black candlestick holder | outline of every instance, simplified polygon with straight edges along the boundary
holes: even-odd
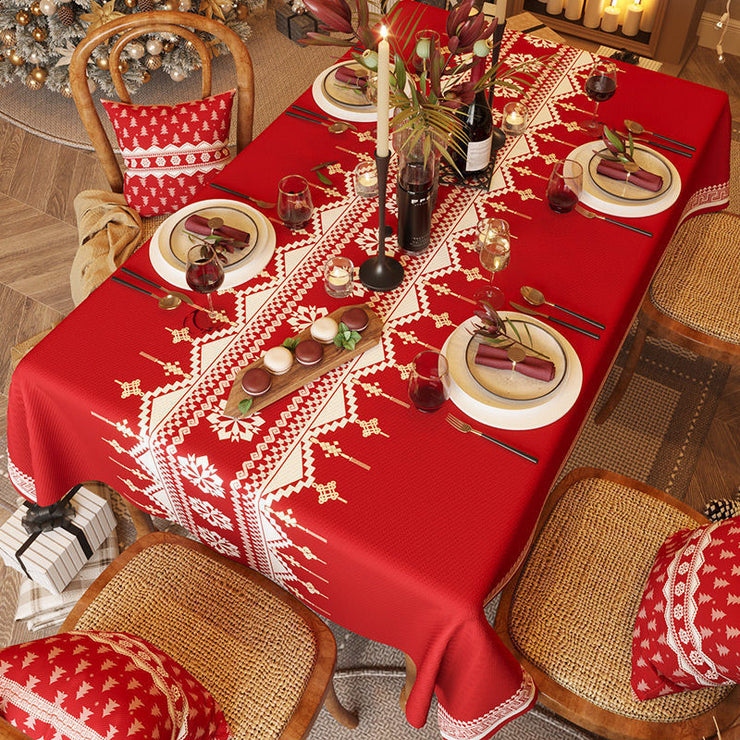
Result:
[[[379,242],[377,255],[366,260],[360,267],[359,274],[362,284],[369,289],[375,291],[392,291],[400,285],[404,276],[403,266],[395,259],[386,255],[385,250],[386,227],[385,220],[385,211],[388,169],[390,154],[382,156],[376,152],[374,156],[377,170],[379,206],[378,210],[379,216],[378,234]]]

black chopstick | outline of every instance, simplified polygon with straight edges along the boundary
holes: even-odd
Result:
[[[293,104],[289,110],[296,111],[306,114],[311,115],[326,121],[332,121],[335,120],[321,113]]]
[[[696,148],[688,143],[682,142],[664,135],[653,132],[649,132],[652,136],[672,143],[690,150],[690,151],[695,152]]]
[[[157,283],[123,266],[119,269],[126,274],[143,282],[166,293],[169,293],[169,290]],[[129,284],[124,281],[120,281],[125,283],[123,284]]]
[[[111,276],[111,280],[122,285],[134,290],[138,291],[142,293],[156,298],[157,296],[149,291],[141,287],[128,282],[119,278],[115,276]]]
[[[284,113],[289,116],[307,121],[319,125],[323,125],[322,121],[315,118],[311,118],[305,115],[300,114],[292,111],[293,110],[288,110]]]

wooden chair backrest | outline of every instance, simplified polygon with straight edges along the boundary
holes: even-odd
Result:
[[[200,58],[202,78],[201,99],[211,95],[212,69],[210,54],[205,42],[190,29],[209,33],[227,46],[234,61],[237,80],[237,126],[236,147],[238,152],[252,140],[254,108],[254,78],[251,57],[241,38],[231,29],[219,22],[194,13],[174,11],[154,11],[130,14],[106,24],[88,33],[77,46],[71,58],[69,74],[70,86],[77,109],[113,192],[123,192],[123,179],[121,170],[108,137],[96,110],[88,84],[86,69],[93,50],[115,36],[119,36],[112,46],[109,56],[109,68],[117,94],[122,102],[131,103],[130,96],[118,67],[121,53],[128,43],[140,36],[153,33],[167,33],[179,36],[192,43]]]

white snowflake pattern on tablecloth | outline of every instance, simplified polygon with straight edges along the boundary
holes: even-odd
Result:
[[[218,534],[203,527],[197,526],[197,534],[200,540],[205,544],[209,546],[218,552],[228,557],[237,558],[241,555],[238,547],[232,543],[226,540]]]
[[[185,457],[178,457],[177,459],[184,477],[204,492],[220,498],[224,498],[223,481],[217,473],[216,468],[211,464],[206,456],[198,456],[190,454]]]
[[[543,63],[537,56],[524,53],[512,53],[506,55],[507,64],[509,67],[513,67],[517,65],[526,63],[532,66],[540,67]]]
[[[257,414],[255,414],[245,419],[237,419],[224,416],[217,412],[213,412],[207,416],[207,421],[210,423],[212,431],[216,433],[219,439],[225,441],[251,441],[259,432],[261,427],[264,423],[264,419]]]
[[[301,331],[309,327],[315,320],[324,316],[328,313],[328,309],[324,307],[310,306],[297,306],[295,313],[288,318],[288,323],[297,331]]]
[[[233,531],[233,525],[229,517],[223,512],[213,506],[210,502],[195,498],[191,498],[191,508],[210,524],[219,528]]]

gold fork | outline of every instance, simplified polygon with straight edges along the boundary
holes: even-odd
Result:
[[[516,448],[509,445],[474,428],[469,424],[455,417],[451,414],[446,415],[446,421],[457,430],[464,433],[472,433],[484,438],[505,449],[533,463],[538,464],[537,458]]]

